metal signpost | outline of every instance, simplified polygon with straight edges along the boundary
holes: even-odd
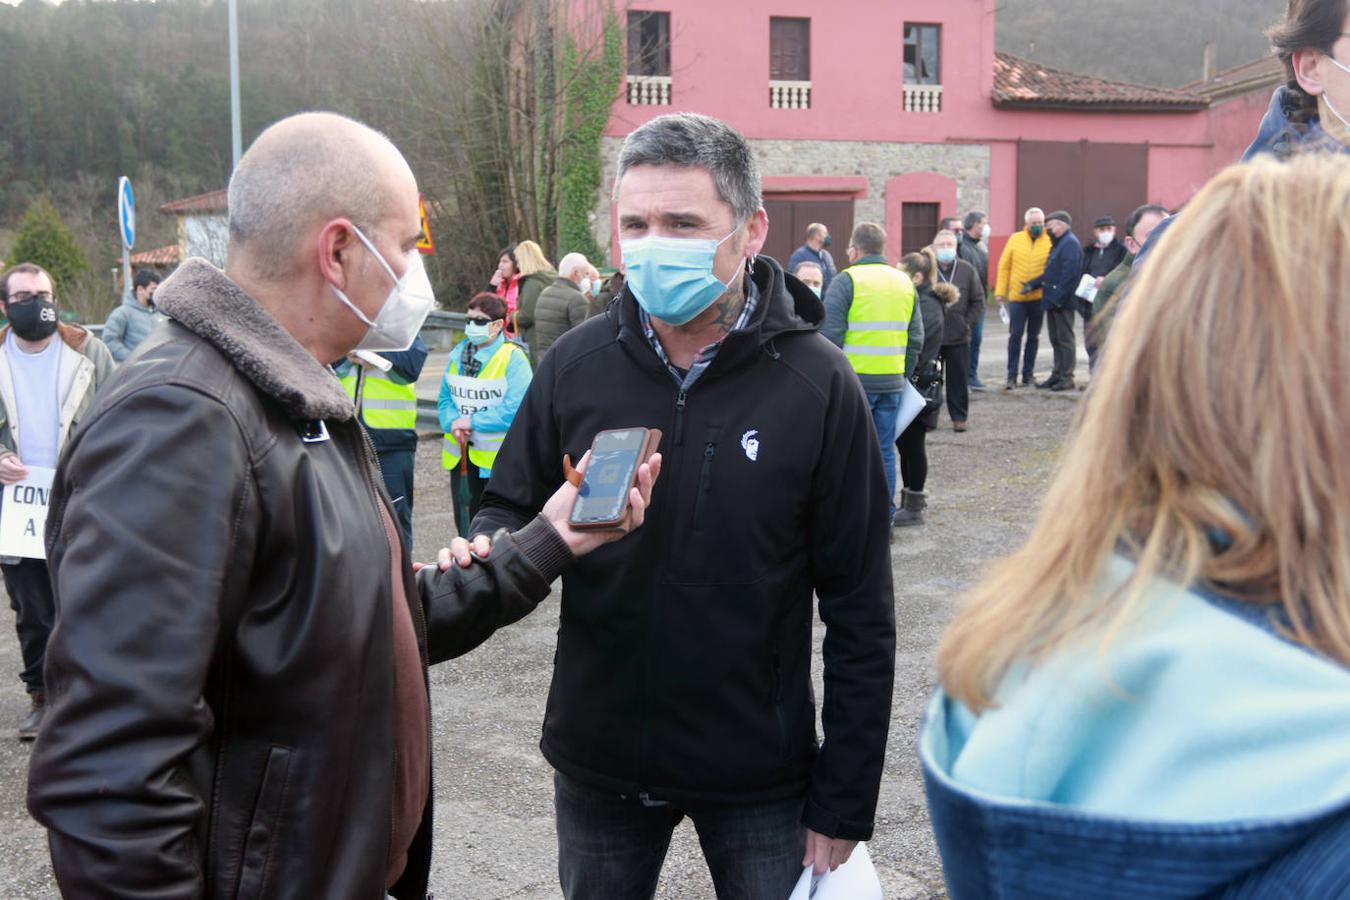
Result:
[[[118,182],[117,197],[119,230],[122,246],[123,286],[122,295],[124,303],[131,299],[133,288],[133,274],[131,270],[130,251],[135,241],[135,202],[131,181],[125,176],[121,176]]]
[[[238,44],[237,5],[236,0],[228,0],[228,31],[232,134],[232,170],[237,167],[242,153]]]

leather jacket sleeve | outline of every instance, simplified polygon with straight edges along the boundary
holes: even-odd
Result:
[[[549,594],[551,584],[573,559],[570,549],[547,520],[537,517],[514,534],[500,529],[493,539],[492,549],[486,561],[475,561],[467,570],[456,566],[443,573],[434,566],[423,567],[417,574],[417,583],[426,614],[428,659],[431,665],[463,655],[486,641],[497,629],[510,625],[527,615]]]
[[[48,831],[53,870],[63,895],[77,897],[193,897],[202,895],[204,850],[197,838],[205,803],[188,771],[188,758],[210,738],[215,724],[203,697],[222,621],[221,603],[242,563],[239,547],[251,547],[249,506],[254,502],[247,445],[223,403],[182,385],[139,390],[106,407],[72,437],[55,482],[46,539],[58,620],[47,649],[48,714],[31,759],[27,806]]]

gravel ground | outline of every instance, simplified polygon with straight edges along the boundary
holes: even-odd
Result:
[[[987,325],[982,376],[995,390],[973,396],[969,433],[954,435],[944,414],[941,428],[931,434],[928,525],[899,532],[892,548],[899,636],[893,718],[875,838],[869,845],[889,899],[944,897],[940,868],[928,826],[914,741],[924,706],[933,686],[932,651],[962,589],[970,584],[984,564],[1024,537],[1045,487],[1080,394],[1001,390],[1006,329],[993,317]],[[549,601],[524,621],[498,635],[465,658],[434,668],[432,677],[437,817],[433,888],[439,896],[462,898],[550,898],[558,896],[550,769],[537,750],[558,620],[557,602]],[[42,830],[26,815],[24,793],[29,748],[11,737],[28,703],[16,678],[21,659],[12,627],[0,628],[0,669],[9,682],[0,696],[0,898],[55,897]],[[419,457],[414,553],[428,560],[454,530],[448,479],[440,470],[437,444],[424,441]],[[686,823],[677,830],[657,895],[662,898],[702,898],[714,896],[693,831]],[[1043,334],[1039,373],[1049,371],[1049,348]],[[817,625],[817,679],[822,628]]]

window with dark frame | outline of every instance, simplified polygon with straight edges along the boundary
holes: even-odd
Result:
[[[627,74],[631,76],[671,76],[670,30],[670,13],[661,12],[630,10],[627,14]]]
[[[902,205],[901,255],[918,252],[931,243],[937,232],[940,216],[940,207],[939,203],[905,202]]]
[[[810,20],[805,18],[770,17],[770,79],[776,81],[810,81]]]
[[[924,24],[906,23],[904,27],[904,83],[912,85],[941,85],[940,48],[941,26],[936,24]]]

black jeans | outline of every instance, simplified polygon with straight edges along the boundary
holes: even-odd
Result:
[[[451,470],[452,503],[454,504],[457,534],[461,536],[469,537],[468,530],[471,522],[481,506],[482,496],[488,480],[481,475],[478,467],[470,462],[467,468],[467,475],[461,475],[458,468]],[[460,522],[460,487],[461,481],[467,482],[469,495],[468,521]]]
[[[646,900],[654,895],[674,829],[687,815],[693,822],[717,893],[722,900],[785,900],[804,871],[805,831],[800,822],[804,799],[800,797],[750,806],[711,807],[689,810],[643,797],[612,794],[556,772],[555,789],[560,881],[565,900]]]
[[[386,489],[392,501],[398,524],[411,551],[412,543],[412,525],[415,465],[416,453],[414,449],[402,451],[382,451],[378,453],[378,459]]]
[[[942,346],[940,350],[945,378],[945,389],[947,408],[953,422],[963,422],[967,420],[969,408],[969,392],[968,377],[969,371],[970,343],[957,345]]]
[[[900,435],[896,442],[900,463],[900,471],[903,487],[915,492],[924,492],[928,471],[928,460],[926,452],[926,436],[928,429],[920,422],[926,416],[921,413]]]
[[[1084,343],[1088,354],[1090,371],[1094,371],[1097,358],[1098,346],[1095,333],[1091,322],[1094,311],[1094,304],[1081,298],[1076,298],[1078,306],[1077,311],[1083,322]]]
[[[1077,360],[1074,327],[1075,311],[1074,307],[1052,308],[1047,311],[1046,317],[1054,359],[1053,377],[1063,381],[1072,380]]]
[[[16,626],[24,668],[20,676],[29,694],[45,693],[43,670],[47,645],[54,621],[54,602],[48,566],[45,560],[23,559],[17,563],[0,566],[11,607],[16,613]]]

